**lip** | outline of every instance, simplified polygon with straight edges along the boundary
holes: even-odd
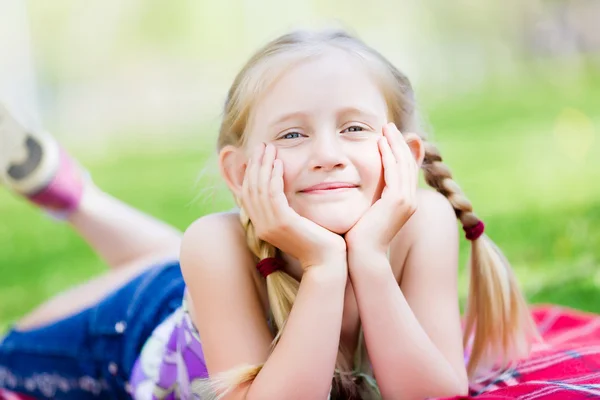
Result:
[[[299,192],[306,193],[315,193],[322,192],[339,191],[356,188],[359,186],[353,183],[345,182],[324,182],[319,184],[306,188]]]

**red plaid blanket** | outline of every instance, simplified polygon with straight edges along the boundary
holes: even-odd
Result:
[[[541,399],[586,399],[600,397],[600,316],[557,306],[536,306],[532,311],[537,325],[545,341],[534,348],[531,356],[500,376],[472,387],[472,396],[461,399],[491,400],[518,399],[526,400]],[[29,400],[28,397],[3,392],[0,388],[0,400]]]
[[[545,343],[534,346],[532,354],[527,360],[522,361],[501,375],[472,387],[471,396],[460,399],[492,400],[517,399],[527,400],[540,399],[581,399],[600,398],[600,316],[557,306],[537,306],[532,309],[533,315]]]

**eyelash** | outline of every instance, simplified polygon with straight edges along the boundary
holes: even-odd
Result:
[[[294,134],[301,135],[299,132],[288,132],[284,134],[278,139],[286,139],[286,136]],[[294,138],[290,138],[288,139],[292,139]],[[298,137],[293,137],[296,138]]]
[[[351,132],[362,132],[366,130],[367,129],[362,126],[358,125],[352,125],[342,131],[343,132],[348,130],[352,128],[358,128],[361,130],[355,130]],[[288,132],[278,138],[281,139],[291,139],[298,138],[299,136],[292,138],[286,138],[286,136],[294,134],[298,135],[302,135],[301,133],[291,131],[293,132]]]
[[[351,126],[347,127],[349,128],[344,129],[344,131],[348,130],[352,128],[358,128],[361,130],[359,131],[352,131],[355,132],[361,132],[366,130],[366,128],[362,126],[358,125],[353,125]]]

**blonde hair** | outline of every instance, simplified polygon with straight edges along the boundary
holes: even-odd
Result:
[[[452,205],[464,229],[472,228],[479,223],[471,204],[453,178],[435,146],[425,141],[426,137],[420,126],[411,85],[407,78],[385,58],[356,38],[342,31],[315,32],[299,31],[284,35],[269,43],[257,52],[240,71],[229,90],[218,140],[218,149],[231,145],[240,147],[245,145],[245,132],[255,100],[288,69],[295,64],[333,49],[341,50],[357,58],[378,78],[387,102],[390,118],[402,132],[417,132],[425,142],[425,158],[422,166],[426,182],[446,197]],[[468,370],[469,378],[473,378],[478,367],[500,363],[504,365],[526,355],[537,331],[509,264],[487,236],[483,235],[472,242],[470,269],[471,278],[464,334],[465,348],[473,340]],[[293,305],[299,286],[299,282],[281,270],[269,275],[266,279],[270,308],[277,332],[271,348],[277,344]],[[378,392],[364,381],[359,385],[355,374],[351,374],[346,349],[340,349],[332,388],[346,398],[380,398]],[[240,384],[252,381],[263,366],[243,366],[213,378],[213,389],[227,392]],[[259,238],[249,217],[241,207],[240,219],[246,233],[248,247],[258,260],[276,256],[278,251],[275,247]],[[363,339],[358,346],[356,362],[359,370],[370,372]]]

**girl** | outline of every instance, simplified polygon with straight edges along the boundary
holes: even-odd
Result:
[[[83,394],[124,398],[128,391],[134,398],[317,399],[414,399],[467,394],[468,383],[487,368],[503,366],[526,355],[537,333],[512,272],[502,254],[483,233],[484,227],[420,125],[410,81],[382,56],[352,36],[337,32],[297,32],[282,36],[258,51],[238,74],[228,94],[218,141],[220,171],[240,210],[199,218],[180,239],[176,231],[126,206],[98,190],[50,139],[37,133],[26,133],[4,116],[2,135],[28,147],[29,156],[22,164],[7,156],[3,165],[8,186],[43,206],[65,214],[67,219],[113,267],[108,275],[60,296],[21,321],[1,343],[0,360],[5,377],[0,383],[15,390],[53,398],[80,398]],[[462,334],[457,291],[457,216],[472,244],[470,292]],[[418,168],[423,169],[426,182],[439,192],[417,190]],[[173,256],[180,245],[179,262],[160,262],[161,256]]]

